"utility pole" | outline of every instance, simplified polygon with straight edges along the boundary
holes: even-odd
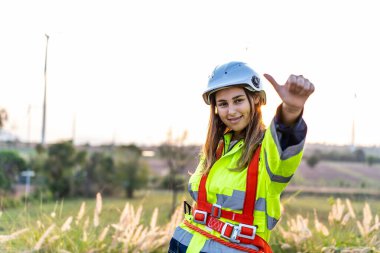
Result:
[[[76,131],[76,114],[74,113],[72,125],[72,141],[73,145],[75,145]]]
[[[29,104],[27,113],[28,117],[27,115],[28,119],[27,132],[27,136],[28,146],[32,145],[31,144],[31,105]]]
[[[46,43],[45,60],[44,77],[45,81],[44,90],[43,111],[42,128],[41,141],[41,145],[44,146],[45,146],[45,140],[46,122],[46,97],[47,91],[46,93],[47,87],[47,60],[48,44],[49,36],[46,34],[45,33],[46,39]]]

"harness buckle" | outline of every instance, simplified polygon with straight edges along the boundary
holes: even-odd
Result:
[[[238,231],[237,237],[238,236],[244,238],[251,239],[253,240],[255,238],[256,232],[257,227],[255,226],[244,224],[239,224]]]
[[[234,243],[238,243],[241,241],[237,239],[237,237],[240,232],[240,226],[236,226],[230,223],[226,222],[223,227],[220,235],[224,238],[229,240],[229,241]]]
[[[205,225],[206,223],[207,216],[207,212],[206,211],[196,210],[194,212],[193,218],[194,216],[194,221],[197,223]]]
[[[213,204],[211,210],[211,216],[218,218],[220,218],[222,209],[221,205],[215,204]]]

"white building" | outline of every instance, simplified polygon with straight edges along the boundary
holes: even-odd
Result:
[[[0,129],[0,142],[18,142],[19,140],[17,136],[3,129]]]

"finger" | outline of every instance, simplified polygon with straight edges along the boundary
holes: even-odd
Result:
[[[297,77],[294,75],[290,75],[285,85],[286,87],[287,85],[288,90],[293,93],[294,91],[295,93],[297,88],[296,85],[297,87],[296,83]]]
[[[277,92],[279,91],[279,86],[280,86],[277,82],[272,76],[268,74],[264,74],[264,76],[272,85]]]
[[[304,90],[305,91],[301,94],[308,96],[313,93],[315,88],[314,89],[314,85],[307,79],[305,79]]]
[[[299,93],[302,97],[303,96],[308,95],[310,91],[310,82],[306,79],[304,79],[304,83],[302,89]]]
[[[302,75],[300,76],[296,76],[296,82],[295,91],[297,94],[301,94],[304,89],[305,79]]]
[[[314,92],[315,88],[313,84],[313,83],[310,82],[310,86],[309,90],[308,95],[312,94]]]
[[[304,89],[307,91],[310,91],[311,87],[311,82],[307,79],[305,79]]]
[[[306,82],[304,77],[302,76],[303,75],[299,76],[296,78],[297,86],[301,87],[302,88],[304,87],[305,83]]]
[[[313,83],[311,83],[311,89],[312,93],[315,91],[315,87]]]

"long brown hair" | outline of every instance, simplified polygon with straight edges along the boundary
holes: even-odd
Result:
[[[253,92],[244,88],[245,93],[251,106],[250,121],[244,131],[244,143],[245,147],[243,153],[238,162],[238,168],[233,170],[240,171],[247,167],[252,157],[255,150],[262,139],[264,134],[265,128],[262,117],[261,107],[264,103],[264,96],[263,92]],[[223,135],[229,130],[225,124],[222,121],[216,111],[215,92],[210,97],[210,115],[208,129],[205,143],[202,150],[203,159],[203,175],[209,172],[212,166],[217,161],[216,152],[219,142],[223,141]],[[258,99],[258,103],[253,102]]]

